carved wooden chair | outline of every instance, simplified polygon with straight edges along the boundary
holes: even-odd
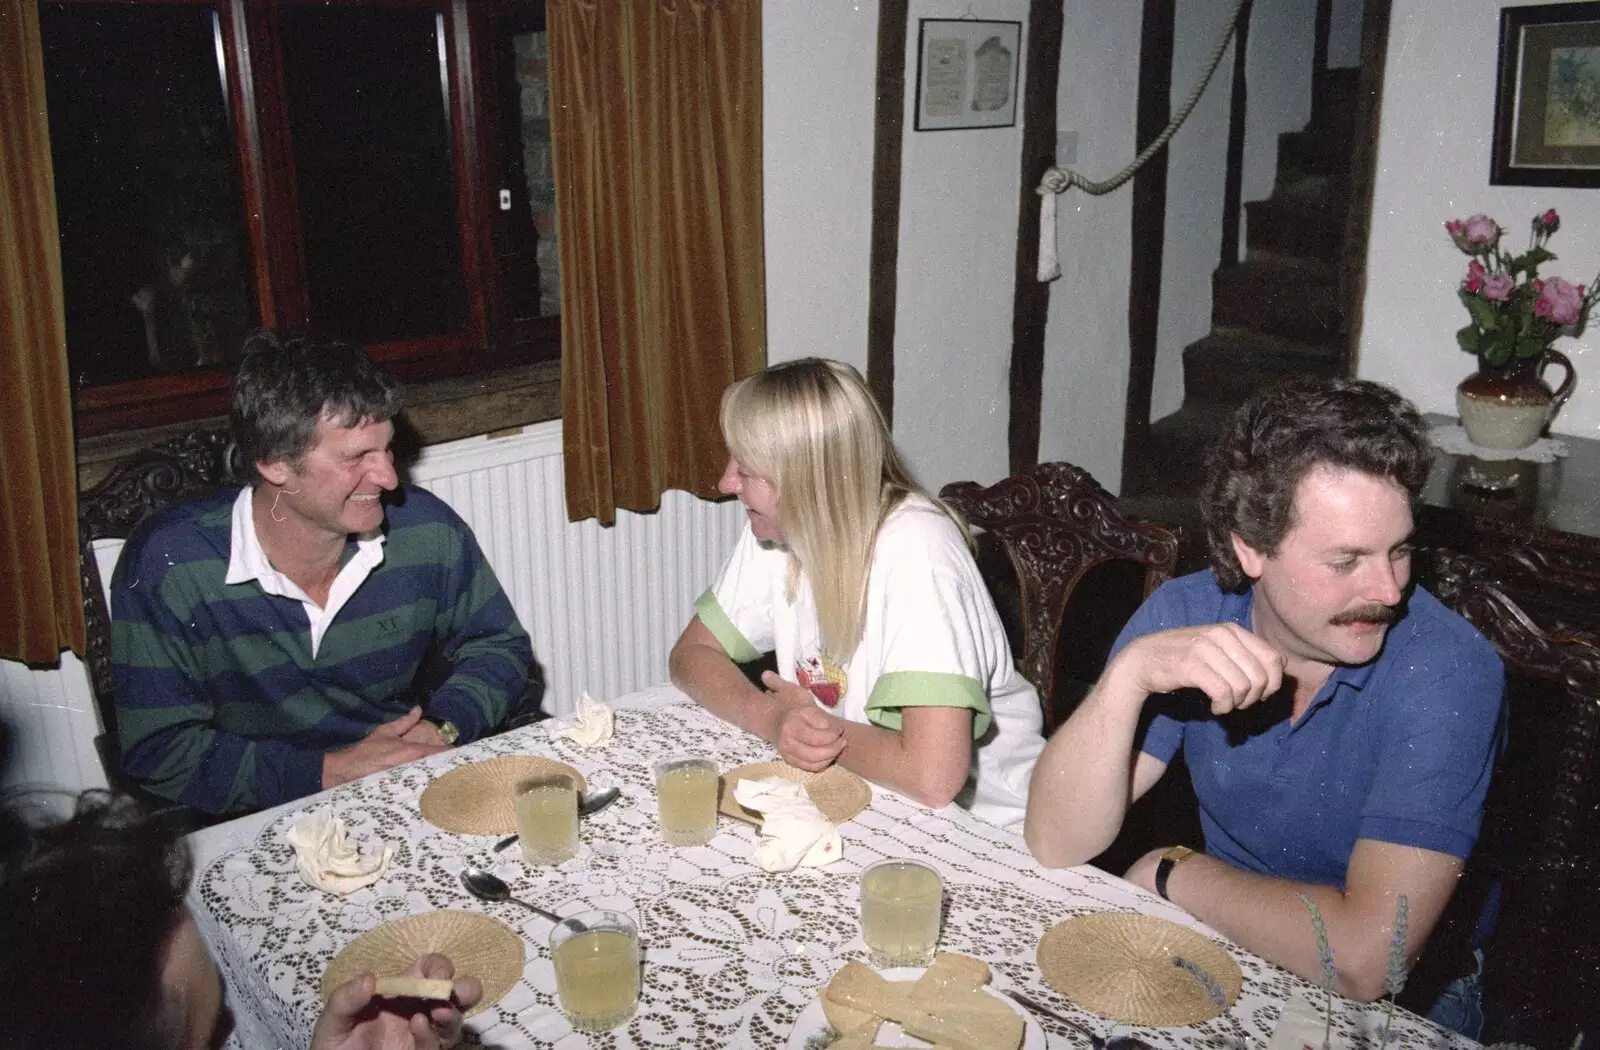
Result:
[[[1020,669],[1039,691],[1047,735],[1063,722],[1098,676],[1121,627],[1149,594],[1175,573],[1180,537],[1168,528],[1126,517],[1114,499],[1085,470],[1064,462],[1043,463],[986,488],[972,482],[952,483],[939,494],[978,530],[978,561],[1004,622]]]
[[[1501,882],[1503,902],[1490,955],[1492,984],[1502,986],[1498,997],[1510,1011],[1507,1031],[1522,1039],[1555,1039],[1566,1045],[1574,1031],[1559,1016],[1583,995],[1565,982],[1577,979],[1567,960],[1589,957],[1593,946],[1573,932],[1575,923],[1588,915],[1591,896],[1578,888],[1595,880],[1595,867],[1587,848],[1596,827],[1596,747],[1600,740],[1600,635],[1568,628],[1557,620],[1540,624],[1506,594],[1509,588],[1525,589],[1529,581],[1508,579],[1512,566],[1436,548],[1423,564],[1432,592],[1481,631],[1496,647],[1506,665],[1509,737],[1492,782],[1475,865],[1484,865]]]
[[[79,499],[80,563],[87,630],[86,662],[103,731],[94,743],[112,788],[142,795],[136,783],[122,773],[111,677],[111,632],[105,585],[96,551],[97,541],[125,540],[143,521],[169,506],[246,484],[252,474],[227,430],[200,430],[148,447],[114,468],[108,476]]]
[[[939,494],[977,529],[977,561],[998,609],[1020,669],[1039,691],[1046,736],[1067,719],[1098,678],[1121,628],[1155,588],[1173,576],[1179,553],[1180,535],[1166,527],[1130,518],[1088,472],[1066,462],[1043,463],[987,488],[967,481],[946,486]],[[1119,875],[1148,850],[1180,843],[1200,848],[1203,844],[1196,799],[1180,755],[1155,787],[1131,807],[1116,842],[1092,862]]]

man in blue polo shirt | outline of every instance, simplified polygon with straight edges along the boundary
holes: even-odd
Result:
[[[1315,900],[1325,921],[1341,994],[1365,1001],[1382,996],[1398,895],[1408,899],[1407,964],[1415,962],[1454,893],[1476,840],[1501,729],[1503,670],[1495,651],[1472,627],[1411,582],[1412,501],[1428,477],[1426,427],[1411,404],[1377,383],[1342,380],[1305,380],[1267,391],[1242,406],[1211,456],[1201,501],[1213,569],[1174,580],[1156,592],[1127,624],[1096,687],[1048,743],[1032,782],[1025,832],[1031,850],[1048,867],[1084,863],[1112,844],[1131,802],[1149,791],[1181,749],[1200,805],[1206,852],[1176,847],[1152,852],[1135,863],[1125,877],[1171,900],[1243,946],[1310,980],[1323,970],[1303,895]]]

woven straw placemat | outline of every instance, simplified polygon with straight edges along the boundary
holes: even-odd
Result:
[[[466,1013],[470,1016],[488,1007],[507,994],[522,975],[525,959],[523,938],[503,923],[478,913],[459,910],[444,910],[399,919],[370,930],[349,944],[332,960],[321,981],[321,995],[325,1001],[339,985],[369,970],[379,977],[404,975],[419,957],[434,951],[448,956],[455,965],[455,978],[477,977],[483,985],[483,998]]]
[[[868,783],[853,773],[834,764],[818,774],[801,770],[782,761],[770,761],[737,767],[722,774],[719,786],[719,811],[733,818],[759,825],[762,819],[760,814],[741,807],[734,796],[734,784],[739,780],[779,776],[802,783],[814,804],[834,824],[841,824],[855,817],[871,803],[871,789]]]
[[[1078,916],[1054,925],[1042,936],[1036,957],[1046,983],[1084,1009],[1116,1021],[1145,1026],[1181,1026],[1197,1024],[1220,1015],[1200,979],[1173,960],[1182,959],[1199,967],[1220,987],[1230,1006],[1236,1002],[1243,983],[1239,966],[1219,944],[1186,927],[1164,919],[1132,913],[1105,913]]]
[[[581,772],[565,763],[529,754],[499,757],[458,767],[432,781],[422,794],[419,802],[421,814],[427,821],[447,831],[465,834],[506,835],[518,831],[510,792],[514,784],[530,777],[563,773],[574,778],[580,795],[588,789]]]

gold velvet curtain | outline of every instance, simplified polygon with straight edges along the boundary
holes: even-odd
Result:
[[[55,663],[63,646],[84,651],[85,631],[78,569],[75,466],[53,178],[36,0],[0,0],[0,365],[4,406],[0,413],[0,657],[43,663]]]
[[[561,268],[565,474],[569,517],[613,521],[617,507],[650,511],[669,487],[712,496],[726,456],[716,419],[720,396],[726,384],[763,366],[765,355],[764,269],[761,212],[761,0],[547,0],[553,152]]]

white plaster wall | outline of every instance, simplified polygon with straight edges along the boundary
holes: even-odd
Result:
[[[874,125],[877,0],[769,0],[763,6],[763,155],[767,298],[768,360],[775,362],[816,355],[849,362],[865,373],[871,214],[871,177]]]
[[[958,479],[992,480],[1008,474],[1009,380],[1022,113],[1013,127],[919,132],[914,129],[915,82],[918,65],[918,20],[930,17],[954,17],[949,0],[915,0],[911,4],[906,46],[906,77],[895,352],[894,438],[913,471],[932,489]],[[969,9],[976,18],[1026,22],[1026,6],[1016,0],[976,0]],[[1026,82],[1027,24],[1019,46],[1019,93]]]
[[[1332,0],[1328,54],[1328,64],[1330,68],[1360,66],[1361,34],[1365,0]]]
[[[1444,234],[1444,221],[1483,211],[1507,229],[1506,245],[1521,248],[1532,216],[1549,206],[1558,209],[1563,225],[1550,246],[1561,258],[1542,271],[1588,285],[1600,267],[1600,197],[1588,190],[1489,185],[1499,10],[1506,0],[1394,0],[1386,67],[1358,374],[1395,386],[1424,410],[1454,414],[1454,388],[1475,366],[1474,359],[1457,348],[1453,335],[1467,317],[1455,293],[1467,262]],[[1575,394],[1552,425],[1553,432],[1600,437],[1600,325],[1593,324],[1584,337],[1558,341],[1556,346],[1572,358],[1580,376]]]
[[[1167,215],[1162,264],[1162,283],[1155,369],[1149,417],[1157,420],[1179,409],[1184,397],[1181,355],[1186,346],[1211,331],[1211,278],[1219,259],[1234,44],[1230,43],[1205,93],[1168,147]],[[1177,5],[1170,109],[1175,114],[1198,82],[1207,58],[1227,23],[1233,6],[1204,0],[1184,0]]]
[[[1074,189],[1058,198],[1057,242],[1063,274],[1051,287],[1043,377],[1040,460],[1064,460],[1083,467],[1112,492],[1119,491],[1129,352],[1127,308],[1131,261],[1131,184],[1106,196],[1092,197]],[[1135,119],[1141,15],[1139,5],[1120,0],[1066,0],[1057,103],[1059,127],[1078,132],[1078,160],[1072,167],[1097,180],[1121,168],[1135,154]]]

